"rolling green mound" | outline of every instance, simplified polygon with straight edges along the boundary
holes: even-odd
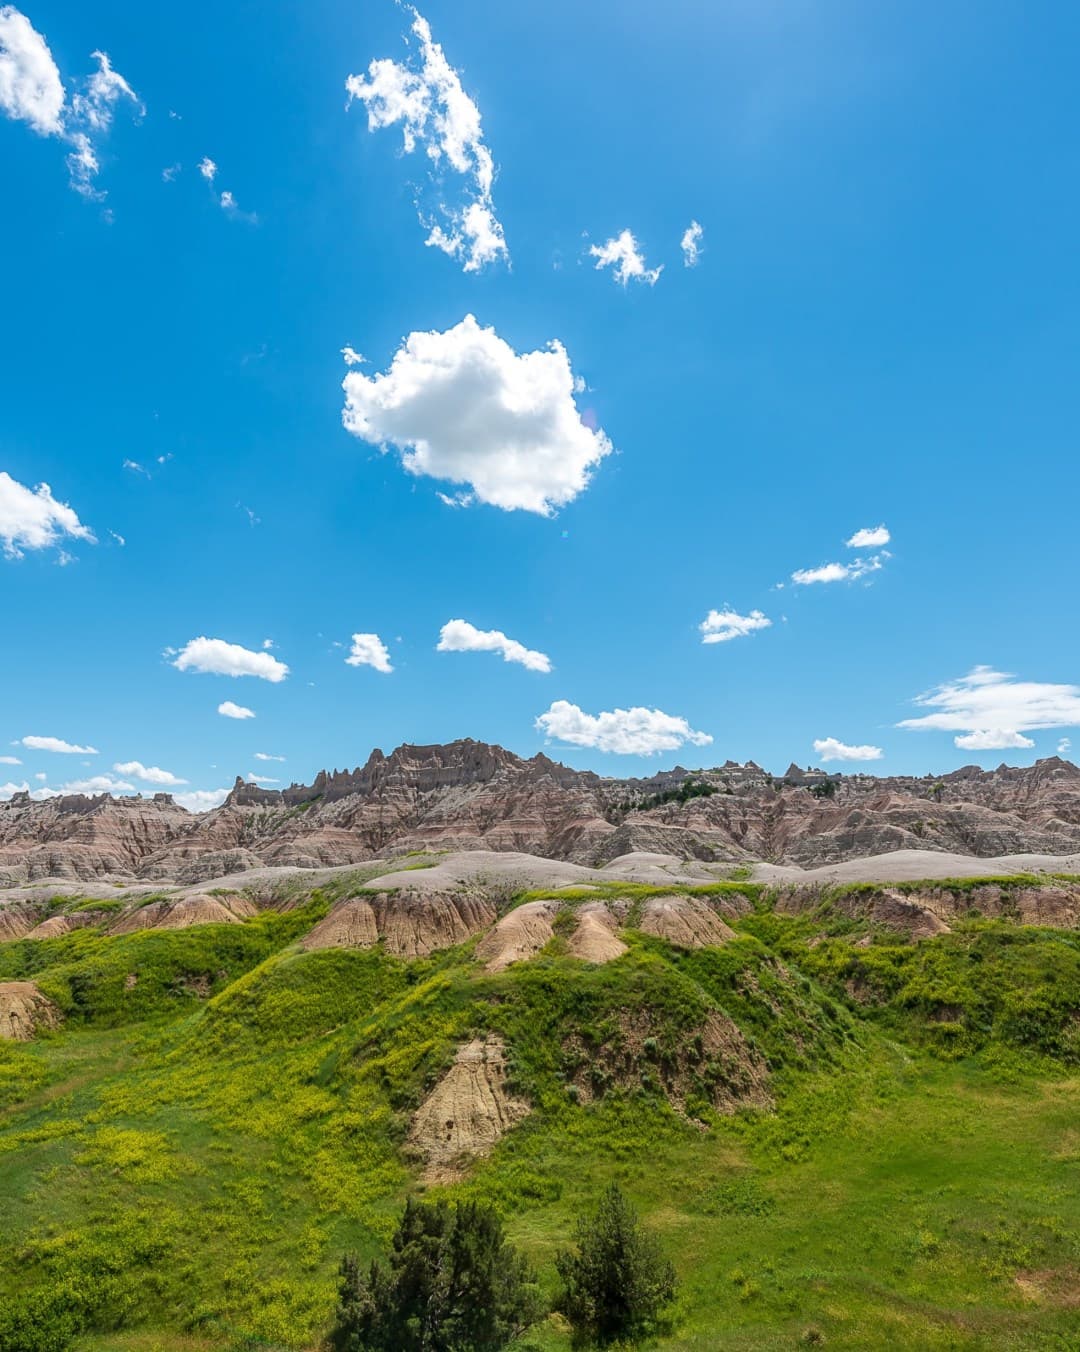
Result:
[[[93,921],[57,937],[0,943],[0,983],[30,983],[51,1016],[29,1041],[0,1040],[0,1352],[316,1347],[332,1316],[338,1259],[346,1249],[370,1258],[384,1248],[406,1195],[422,1190],[495,1204],[552,1293],[554,1252],[567,1241],[576,1214],[617,1178],[675,1261],[682,1287],[665,1349],[1080,1347],[1080,932],[988,917],[956,892],[945,931],[916,941],[850,887],[799,900],[746,883],[667,889],[614,885],[560,893],[550,939],[533,959],[490,971],[474,954],[479,938],[410,962],[374,946],[304,951],[298,943],[342,897],[315,893],[240,921],[107,934],[116,914],[73,897],[55,908]],[[720,945],[682,949],[641,928],[648,900],[693,893],[735,932]],[[507,1120],[472,1152],[450,1160],[446,1143],[430,1139],[452,1102],[455,1133],[467,1124],[472,1088],[484,1075]],[[598,965],[571,956],[573,916],[598,900],[619,905],[621,955]],[[521,1340],[521,1348],[569,1350],[567,1331],[554,1315]],[[499,911],[551,895],[535,893],[499,903]]]

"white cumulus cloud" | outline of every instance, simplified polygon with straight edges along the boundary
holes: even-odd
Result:
[[[701,241],[703,237],[703,227],[693,219],[681,238],[680,245],[684,260],[684,266],[689,268],[697,265],[701,251]]]
[[[234,720],[243,720],[256,717],[255,712],[249,708],[240,705],[227,699],[218,705],[217,710],[218,714]]]
[[[405,154],[421,148],[430,162],[427,186],[418,203],[419,220],[429,232],[426,243],[461,261],[465,272],[475,272],[497,259],[509,257],[502,227],[496,216],[492,199],[494,164],[490,150],[484,142],[479,108],[463,87],[457,71],[448,62],[440,44],[433,40],[429,23],[414,8],[411,33],[418,45],[403,62],[380,58],[369,63],[367,77],[352,74],[345,80],[349,104],[358,99],[366,107],[370,132],[400,124]],[[448,182],[447,169],[457,178]]]
[[[584,712],[580,707],[565,700],[553,702],[548,711],[537,718],[536,725],[548,738],[569,744],[622,754],[648,755],[678,748],[688,743],[698,746],[709,745],[713,740],[710,735],[693,730],[686,719],[643,707],[605,711],[593,716]]]
[[[868,761],[882,759],[883,749],[872,745],[854,745],[846,744],[833,737],[816,739],[812,746],[822,762],[837,761]]]
[[[200,175],[208,182],[213,182],[219,169],[217,165],[209,156],[204,156],[197,166]]]
[[[650,270],[646,267],[644,257],[634,236],[629,229],[624,229],[619,235],[607,240],[603,245],[590,245],[589,254],[597,259],[595,266],[597,270],[611,266],[615,280],[624,286],[632,279],[644,282],[651,286],[655,285],[663,269],[663,264]]]
[[[914,730],[955,731],[954,743],[960,748],[972,750],[1030,748],[1035,742],[1024,733],[1045,729],[1080,726],[1080,686],[1017,680],[1014,675],[984,665],[976,667],[964,677],[943,684],[916,697],[915,703],[931,712],[901,721],[899,727]]]
[[[441,628],[437,651],[450,652],[494,652],[500,654],[506,662],[516,663],[534,671],[548,673],[553,669],[550,658],[542,652],[530,649],[498,630],[482,631],[466,621],[459,619],[452,619]]]
[[[21,765],[22,761],[17,757],[8,755],[0,756],[0,764],[11,765]]]
[[[63,754],[95,755],[99,754],[96,748],[69,743],[56,737],[31,735],[21,738],[21,745],[28,749]]]
[[[1072,744],[1070,738],[1066,737],[1062,737],[1059,741],[1057,747],[1057,755],[1064,757],[1070,752]]]
[[[75,794],[79,793],[88,794],[129,792],[135,792],[135,785],[123,779],[117,779],[108,775],[98,775],[82,779],[70,781],[61,786],[62,792]]]
[[[275,683],[283,681],[289,673],[288,666],[265,651],[253,651],[221,639],[200,636],[189,641],[176,655],[172,664],[179,670],[231,676],[235,677],[252,676]]]
[[[346,664],[354,666],[370,666],[384,674],[390,674],[393,670],[388,649],[379,636],[374,633],[354,633],[349,656],[345,658]]]
[[[119,763],[114,763],[113,770],[120,775],[135,778],[144,782],[166,787],[179,787],[189,782],[157,766],[145,766],[139,760]]]
[[[876,527],[860,528],[846,542],[848,547],[856,549],[883,547],[891,542],[891,534],[887,527],[883,524]]]
[[[41,549],[57,544],[64,536],[96,543],[94,533],[81,523],[75,511],[68,505],[55,499],[48,484],[43,483],[30,490],[5,472],[0,471],[0,546],[8,559],[19,559],[27,549]]]
[[[848,581],[854,581],[880,570],[883,566],[884,555],[877,555],[855,560],[849,564],[833,562],[814,568],[797,570],[791,574],[791,581],[798,585],[807,585]]]
[[[267,753],[257,752],[253,754],[255,759],[264,762],[282,762],[286,761],[286,757]]]
[[[973,750],[988,750],[1029,748],[1035,745],[1034,740],[1016,731],[1004,730],[982,730],[954,737],[954,743],[959,748]]]
[[[174,795],[175,801],[190,812],[195,813],[203,812],[219,806],[224,802],[230,791],[227,787],[213,790],[196,790]]]
[[[412,332],[394,357],[388,372],[369,376],[351,368],[342,383],[346,396],[342,422],[348,431],[383,450],[396,445],[407,473],[468,485],[476,500],[507,510],[526,510],[548,516],[586,489],[595,466],[613,449],[603,430],[589,428],[576,407],[573,371],[563,345],[553,340],[546,350],[518,353],[491,328],[482,328],[470,314],[446,332]]]
[[[62,134],[65,93],[58,69],[44,37],[34,29],[26,17],[11,5],[0,6],[0,108],[8,118],[27,122],[34,131],[43,136]]]
[[[722,611],[710,610],[705,620],[700,623],[699,628],[703,636],[702,643],[711,644],[729,641],[736,638],[749,635],[756,631],[770,627],[773,622],[759,610],[753,610],[747,615],[740,615],[728,606]]]

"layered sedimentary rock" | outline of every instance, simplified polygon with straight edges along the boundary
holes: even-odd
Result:
[[[567,768],[540,754],[527,761],[502,748],[466,740],[443,746],[402,746],[388,756],[376,750],[362,768],[320,773],[312,783],[274,791],[239,781],[222,808],[190,815],[163,794],[149,799],[69,796],[33,803],[24,793],[0,805],[0,887],[48,877],[169,880],[186,884],[262,866],[307,867],[345,865],[411,851],[481,850],[514,851],[597,866],[629,853],[646,852],[714,862],[757,860],[811,867],[899,850],[916,849],[983,857],[1032,852],[1051,855],[1080,853],[1080,769],[1054,756],[1023,769],[967,767],[939,778],[835,776],[797,770],[774,779],[752,763],[691,772],[678,767],[647,780],[606,779]]]
[[[461,943],[492,924],[496,917],[494,902],[478,892],[443,893],[431,891],[420,893],[402,890],[351,898],[339,904],[301,942],[306,950],[332,947],[365,948],[382,941],[387,951],[401,958],[416,958]]]

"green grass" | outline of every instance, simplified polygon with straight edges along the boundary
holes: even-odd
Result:
[[[667,1349],[877,1349],[1072,1349],[1080,1344],[1080,1045],[1080,936],[977,921],[921,945],[881,941],[860,949],[833,937],[808,947],[812,924],[772,914],[764,892],[723,949],[683,952],[631,931],[625,956],[598,968],[551,953],[493,976],[472,961],[473,943],[412,963],[376,950],[300,953],[291,945],[327,908],[325,889],[304,907],[231,925],[110,937],[89,929],[44,942],[0,945],[0,979],[31,976],[67,1011],[66,1027],[29,1044],[0,1044],[0,1352],[194,1352],[245,1347],[314,1348],[332,1309],[336,1261],[345,1248],[377,1254],[419,1177],[402,1150],[411,1113],[466,1037],[497,1031],[508,1045],[514,1091],[528,1096],[535,1111],[448,1192],[494,1203],[553,1291],[553,1254],[568,1238],[574,1215],[616,1177],[664,1240],[683,1281]],[[719,1117],[700,1099],[692,1122],[671,1109],[652,1076],[608,1088],[587,1108],[567,1092],[577,1057],[618,1043],[626,1012],[649,1015],[658,1062],[684,1049],[710,1009],[724,1010],[770,1067],[777,1110]],[[569,1352],[567,1333],[551,1318],[521,1342],[536,1352]]]

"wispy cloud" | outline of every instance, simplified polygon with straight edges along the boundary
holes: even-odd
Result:
[[[680,243],[685,267],[691,268],[696,266],[699,260],[703,235],[703,228],[696,220],[692,220],[682,237]]]
[[[426,243],[461,261],[465,272],[475,272],[499,258],[509,259],[502,226],[496,216],[492,198],[494,163],[490,150],[484,142],[479,107],[464,89],[457,71],[449,64],[426,19],[413,8],[411,32],[419,47],[403,62],[380,58],[369,63],[367,77],[352,74],[345,80],[349,104],[358,99],[367,109],[369,131],[401,125],[405,154],[422,148],[432,166],[418,207],[421,223],[429,231]],[[458,178],[451,188],[446,176],[447,168]]]
[[[985,665],[975,667],[964,677],[940,685],[916,697],[915,704],[931,711],[918,717],[900,721],[898,727],[919,731],[938,730],[955,732],[954,743],[959,748],[973,750],[1020,749],[1033,747],[1034,741],[1025,733],[1037,730],[1080,726],[1080,686],[1017,680],[1014,676]]]
[[[729,607],[721,611],[711,609],[706,618],[699,626],[704,644],[714,644],[728,641],[748,635],[771,626],[772,621],[759,610],[753,610],[747,615],[741,615]]]

